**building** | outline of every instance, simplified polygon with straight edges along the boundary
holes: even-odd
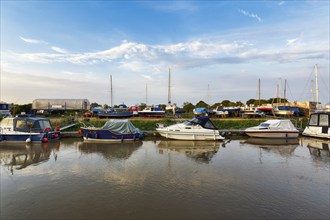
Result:
[[[32,110],[36,111],[40,111],[41,110],[50,112],[55,111],[60,111],[62,112],[68,110],[89,110],[90,108],[90,103],[88,99],[35,99],[32,103]]]
[[[0,104],[0,116],[1,116],[5,117],[10,116],[10,104],[6,103],[1,101]]]

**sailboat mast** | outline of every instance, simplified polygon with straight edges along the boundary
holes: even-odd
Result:
[[[286,90],[287,80],[285,78],[284,87],[284,100],[286,100]]]
[[[169,72],[168,87],[168,103],[170,106],[171,102],[171,74],[170,69],[169,67]]]
[[[315,91],[316,97],[315,95],[316,101],[317,104],[319,101],[319,94],[318,79],[318,66],[319,65],[315,64]]]
[[[258,95],[259,107],[261,103],[260,94],[260,78],[258,81]]]
[[[208,101],[207,105],[208,103],[208,108],[210,108],[210,98],[211,100],[210,93],[210,86],[208,83],[207,97],[207,103]]]
[[[315,101],[314,90],[314,80],[311,80],[310,87],[311,97],[311,101]]]
[[[112,75],[110,75],[110,104],[111,106],[109,107],[113,107],[113,97],[112,82]]]
[[[147,82],[146,85],[146,106],[148,102],[148,97],[147,92],[148,94],[147,89]]]

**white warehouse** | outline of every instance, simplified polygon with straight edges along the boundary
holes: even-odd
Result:
[[[66,110],[89,110],[90,108],[90,103],[88,99],[35,99],[32,103],[32,110],[44,110],[48,111],[59,110],[65,111]]]

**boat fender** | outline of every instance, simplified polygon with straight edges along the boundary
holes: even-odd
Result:
[[[78,133],[81,137],[82,133],[82,129],[78,129]]]
[[[30,137],[26,139],[26,143],[31,143],[31,138]]]
[[[44,137],[42,141],[44,143],[48,142],[48,138],[46,137]]]
[[[59,127],[57,122],[56,121],[55,131],[60,131],[60,127]]]
[[[95,139],[98,139],[98,135],[99,134],[95,133]]]

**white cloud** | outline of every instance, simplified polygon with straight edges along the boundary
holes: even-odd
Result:
[[[298,42],[298,38],[293,38],[295,39],[291,39],[287,40],[287,45],[290,46],[288,45],[293,45],[297,43]]]
[[[27,43],[34,44],[48,44],[48,43],[42,40],[32,39],[25,38],[20,36],[20,39]]]
[[[277,4],[280,6],[285,4],[285,1],[281,1]]]
[[[238,13],[239,12],[244,15],[248,17],[254,18],[258,20],[260,22],[262,22],[262,20],[257,14],[251,13],[241,9],[238,9]]]
[[[247,41],[241,41],[225,42],[218,39],[206,39],[202,40],[198,39],[174,44],[154,45],[150,45],[133,42],[124,41],[119,45],[103,51],[80,53],[70,53],[63,49],[58,47],[51,48],[58,53],[19,53],[11,52],[5,54],[6,62],[9,62],[8,59],[18,62],[53,63],[67,63],[77,65],[94,65],[108,62],[116,65],[121,68],[134,72],[147,73],[158,72],[157,68],[163,69],[169,66],[184,69],[207,66],[223,63],[247,63],[253,60],[259,60],[265,62],[287,62],[294,59],[298,60],[303,59],[307,59],[312,57],[325,58],[327,51],[321,42],[318,43],[298,44],[298,38],[287,40],[287,45],[295,47],[283,47],[277,46],[275,51],[272,47],[259,49],[257,44],[252,44]],[[312,47],[305,46],[312,45]]]
[[[50,48],[56,52],[60,53],[64,53],[64,54],[68,53],[68,51],[62,48],[54,46],[53,46]]]

